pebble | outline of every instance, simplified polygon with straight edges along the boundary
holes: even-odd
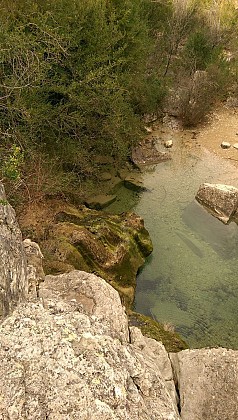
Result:
[[[221,144],[221,148],[226,149],[227,149],[231,147],[231,144],[229,142],[223,141]]]
[[[153,131],[151,127],[145,127],[147,126],[144,127],[145,129],[148,133],[152,133]]]
[[[167,148],[171,148],[173,145],[173,141],[171,140],[167,140],[166,142],[165,140],[164,146]]]

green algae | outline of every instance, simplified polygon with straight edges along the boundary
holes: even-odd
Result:
[[[141,329],[142,334],[148,337],[156,340],[162,342],[168,352],[177,352],[188,348],[187,344],[176,332],[172,331],[166,330],[164,326],[160,323],[147,316],[146,316],[132,311],[128,313],[129,325],[132,326],[136,326]]]
[[[94,273],[107,281],[119,292],[122,302],[127,308],[131,307],[134,300],[136,281],[136,275],[139,269],[144,263],[146,258],[152,251],[153,247],[148,232],[145,228],[142,219],[133,213],[124,213],[121,215],[112,215],[94,210],[90,210],[83,206],[76,208],[74,206],[65,204],[61,210],[60,204],[54,216],[53,222],[48,229],[47,239],[40,242],[41,247],[48,260],[45,266],[48,274],[52,273],[56,274],[58,266],[61,273],[64,267],[68,270],[73,268]]]

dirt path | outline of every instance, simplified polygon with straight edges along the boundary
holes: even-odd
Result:
[[[198,133],[196,138],[198,143],[203,147],[214,153],[222,158],[231,160],[234,165],[238,167],[238,150],[233,147],[234,143],[238,143],[238,110],[231,108],[221,107],[212,113],[209,119],[208,123],[205,124],[198,129]],[[230,142],[231,146],[229,149],[222,149],[221,146],[222,141]]]

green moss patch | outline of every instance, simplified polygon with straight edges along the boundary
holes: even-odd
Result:
[[[165,330],[162,324],[161,324],[149,317],[132,311],[128,312],[129,325],[139,327],[143,335],[156,340],[162,342],[168,352],[177,352],[188,348],[188,346],[184,340],[175,332]]]

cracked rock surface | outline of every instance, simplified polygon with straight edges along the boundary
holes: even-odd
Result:
[[[28,283],[26,275],[26,260],[23,247],[21,232],[15,218],[15,212],[8,202],[7,202],[3,186],[0,182],[0,319],[5,317],[16,305],[20,301],[25,299],[28,289]]]
[[[223,348],[202,349],[186,350],[170,355],[180,395],[181,416],[183,420],[233,420],[238,419],[238,351],[230,350]]]
[[[46,282],[40,285],[41,302],[32,302],[20,304],[14,312],[0,325],[0,396],[0,419],[40,419],[71,419],[110,420],[114,419],[143,420],[151,419],[174,420],[179,418],[178,414],[154,356],[129,341],[127,320],[117,292],[103,280],[93,275],[78,271],[59,276],[46,276]],[[72,294],[67,295],[69,288]]]

